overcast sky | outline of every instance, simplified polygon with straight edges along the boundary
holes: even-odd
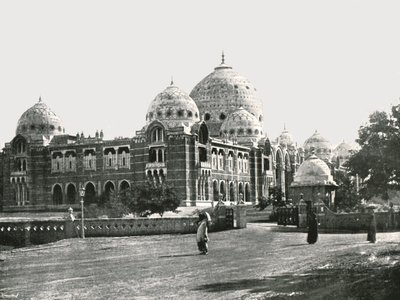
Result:
[[[359,1],[309,1],[214,1],[163,0],[157,1],[1,1],[0,6],[0,91],[1,111],[0,146],[14,138],[17,122],[22,113],[37,102],[39,97],[63,120],[67,132],[74,135],[82,131],[93,136],[97,129],[103,129],[107,140],[119,136],[132,137],[145,123],[145,115],[150,102],[168,85],[172,75],[175,83],[188,93],[221,62],[221,50],[225,50],[225,61],[254,84],[263,102],[265,119],[264,128],[270,138],[275,139],[282,131],[284,123],[300,145],[317,130],[334,145],[344,140],[351,142],[356,138],[359,126],[366,122],[370,113],[376,110],[389,110],[390,105],[399,103],[400,93],[400,1]]]

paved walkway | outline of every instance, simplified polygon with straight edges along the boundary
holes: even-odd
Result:
[[[338,276],[331,267],[334,261],[341,263],[348,261],[349,257],[357,257],[357,261],[368,262],[380,251],[387,249],[399,253],[400,233],[395,232],[378,234],[378,244],[365,243],[366,234],[321,234],[316,245],[305,244],[306,234],[301,232],[280,232],[272,229],[271,225],[260,223],[253,223],[245,229],[211,233],[210,252],[208,256],[198,255],[194,234],[180,235],[167,235],[63,240],[56,243],[0,252],[3,261],[0,261],[0,298],[7,299],[268,299],[340,299],[337,294],[346,290],[346,277],[338,287]],[[383,263],[399,265],[394,258],[382,258]],[[316,272],[323,271],[325,275],[310,276]],[[342,267],[348,267],[346,262]]]

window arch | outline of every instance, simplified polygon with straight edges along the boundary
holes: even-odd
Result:
[[[164,130],[160,127],[156,127],[152,129],[151,134],[151,142],[157,142],[164,141]]]
[[[94,203],[96,203],[96,191],[95,186],[92,182],[88,182],[85,186],[85,195],[84,199],[85,203],[89,204]]]
[[[63,198],[62,189],[60,185],[59,184],[55,184],[53,188],[53,204],[55,205],[59,205],[63,203]]]
[[[124,180],[120,182],[119,187],[119,191],[123,191],[129,189],[130,187],[130,185],[128,181]]]
[[[215,181],[213,181],[213,200],[215,201],[219,201],[219,188],[218,183],[215,179]]]
[[[74,204],[76,200],[76,189],[74,184],[70,183],[67,187],[67,200],[68,204]]]

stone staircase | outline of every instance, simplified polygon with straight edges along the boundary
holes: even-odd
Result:
[[[268,222],[270,219],[270,215],[272,212],[272,206],[268,206],[268,207],[261,211],[256,208],[252,207],[253,206],[248,206],[246,212],[247,222]]]

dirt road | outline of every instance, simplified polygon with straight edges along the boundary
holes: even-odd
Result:
[[[0,252],[0,298],[7,299],[337,299],[388,299],[400,292],[400,233],[377,233],[378,244],[366,243],[366,234],[320,234],[318,242],[314,245],[305,244],[306,234],[297,232],[281,232],[271,225],[256,223],[245,229],[211,233],[210,252],[208,256],[198,255],[194,235],[169,235],[105,238],[72,239],[50,244]]]

